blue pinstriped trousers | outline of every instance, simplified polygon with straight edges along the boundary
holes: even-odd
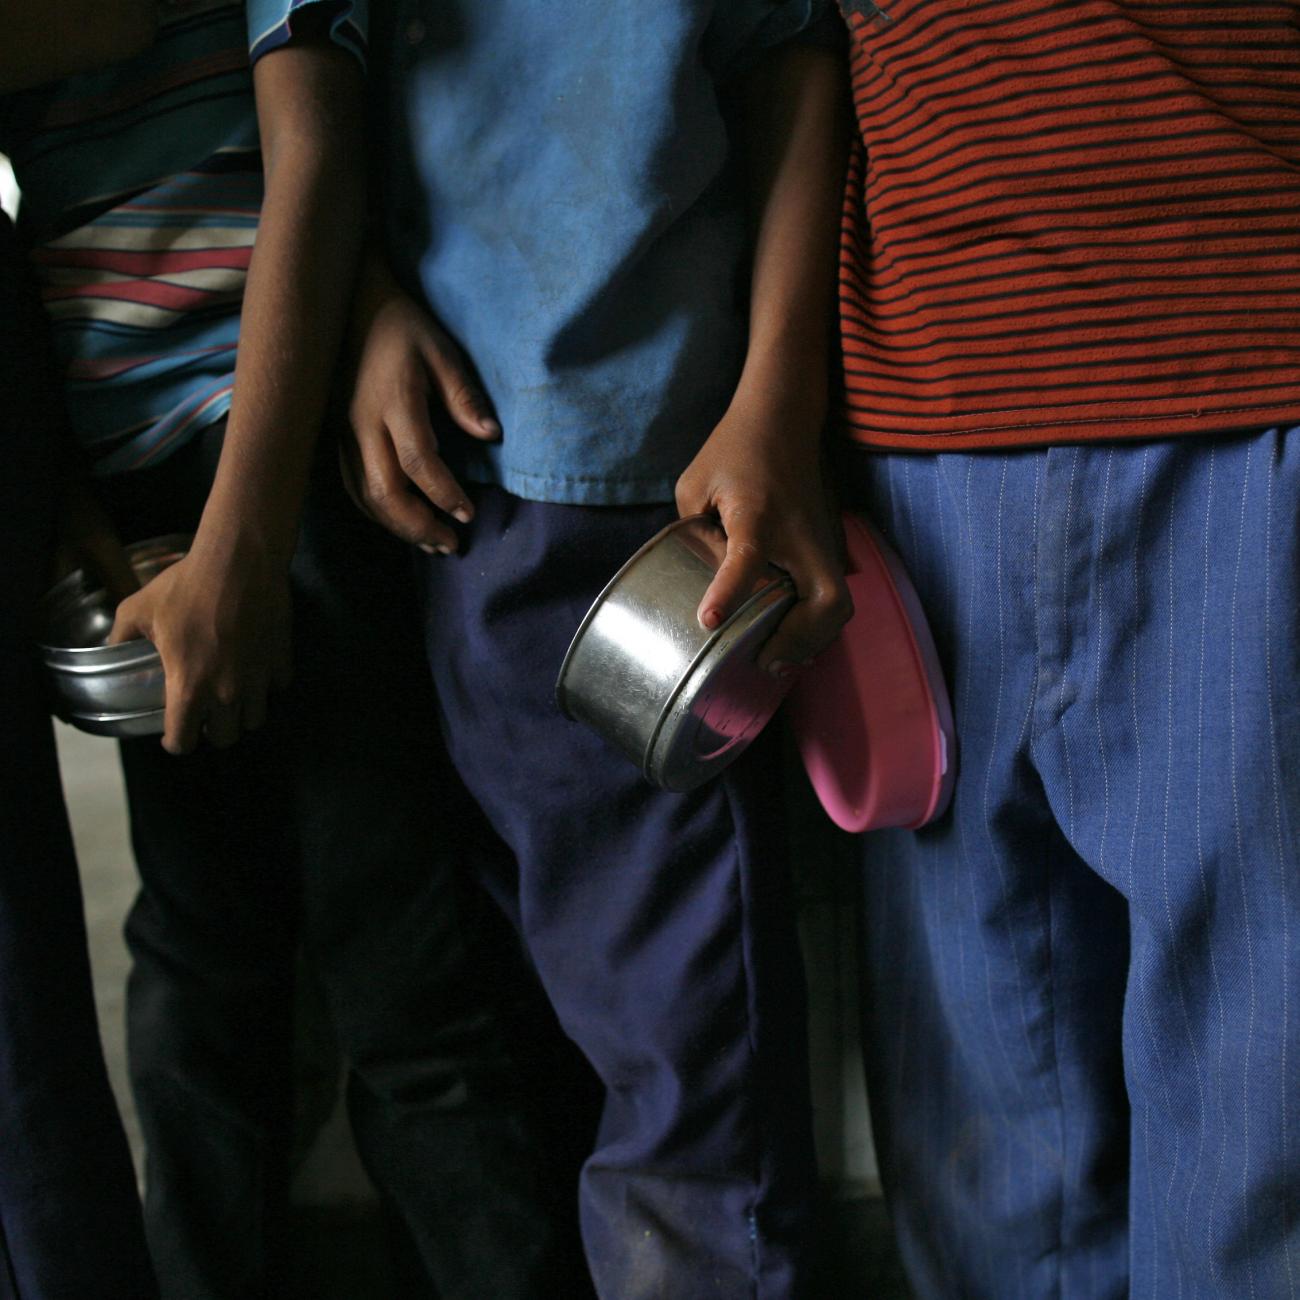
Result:
[[[1291,1300],[1300,1293],[1300,506],[1300,429],[1252,436],[973,455],[857,455],[859,499],[904,556],[931,616],[954,694],[961,767],[952,811],[930,829],[863,836],[869,1088],[883,1178],[910,1279],[919,1296]]]

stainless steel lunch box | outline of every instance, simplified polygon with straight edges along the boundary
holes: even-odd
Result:
[[[105,643],[114,622],[114,604],[98,581],[82,569],[65,576],[42,600],[42,654],[52,688],[54,713],[80,729],[95,734],[124,737],[163,733],[164,675],[160,657],[151,643],[140,638],[109,647]],[[141,541],[125,548],[141,586],[186,554],[192,539],[182,534]]]
[[[792,581],[772,565],[742,605],[716,630],[703,628],[696,610],[726,553],[726,538],[720,523],[712,516],[695,516],[672,523],[639,549],[606,586],[579,626],[561,667],[556,692],[559,707],[568,717],[592,727],[639,765],[648,781],[668,790],[687,791],[703,783],[739,756],[776,711],[788,686],[756,666],[756,653],[797,598]]]

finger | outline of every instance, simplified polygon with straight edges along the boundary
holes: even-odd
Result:
[[[701,625],[707,629],[716,629],[750,595],[768,569],[757,531],[744,516],[736,516],[730,523],[724,518],[727,540],[726,554],[699,605],[697,616]]]
[[[346,493],[360,512],[375,522],[363,498],[361,487],[363,476],[360,457],[355,438],[345,433],[339,440],[338,449],[339,470]]]
[[[114,645],[138,638],[150,639],[151,627],[148,612],[138,600],[129,596],[117,606],[114,621],[105,644]]]
[[[834,568],[821,568],[810,578],[805,579],[802,571],[796,577],[796,587],[801,591],[800,599],[787,613],[774,633],[763,646],[758,658],[759,666],[777,677],[788,678],[807,665],[834,641],[853,612],[852,601],[842,575]]]
[[[439,519],[430,505],[409,491],[410,481],[401,468],[391,442],[386,434],[358,445],[364,468],[358,489],[364,511],[376,522],[393,534],[429,553],[449,554],[456,549],[457,539],[453,530]]]
[[[141,589],[141,584],[122,545],[115,536],[96,533],[88,535],[82,540],[81,549],[86,562],[102,583],[114,602],[120,602]]]
[[[198,743],[206,710],[206,699],[176,673],[165,674],[165,700],[163,748],[172,755],[183,755],[192,752]]]
[[[391,406],[386,414],[393,448],[401,471],[431,503],[462,523],[468,523],[473,517],[473,508],[467,496],[438,453],[438,442],[431,423],[427,403],[411,394]]]
[[[501,438],[502,431],[489,400],[460,349],[452,341],[429,338],[423,343],[422,352],[446,411],[459,428],[476,438],[489,441]]]

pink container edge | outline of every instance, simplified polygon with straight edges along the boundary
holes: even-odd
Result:
[[[893,728],[858,737],[859,753],[846,754],[828,729],[818,725],[818,704],[827,709],[826,691],[836,691],[835,673],[851,675],[851,683],[839,682],[840,692],[860,697],[873,689],[872,670],[863,652],[854,653],[851,643],[833,648],[821,675],[814,668],[794,704],[795,731],[805,768],[825,812],[838,827],[851,833],[891,827],[917,829],[942,815],[950,802],[955,776],[956,744],[951,707],[936,649],[918,597],[899,558],[865,519],[844,513],[845,538],[852,569],[848,582],[855,601],[855,613],[842,636],[874,639],[872,654],[889,653],[906,662],[921,705],[916,711],[924,721],[916,730]],[[916,746],[929,742],[925,777],[905,774],[917,765]],[[856,775],[861,781],[865,767],[864,787],[851,793],[845,786]],[[882,643],[880,628],[888,628],[890,639]],[[812,692],[823,692],[820,702]]]

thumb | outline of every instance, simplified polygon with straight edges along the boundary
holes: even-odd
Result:
[[[768,570],[763,550],[755,533],[742,523],[734,523],[727,531],[726,554],[703,597],[698,608],[697,615],[700,625],[710,630],[719,627],[753,590]]]
[[[114,645],[135,639],[151,639],[151,622],[147,610],[137,594],[124,600],[118,605],[113,623],[106,644]]]
[[[429,337],[422,344],[423,355],[448,415],[459,428],[478,439],[490,442],[501,437],[501,427],[493,412],[490,402],[465,358],[455,344]]]

